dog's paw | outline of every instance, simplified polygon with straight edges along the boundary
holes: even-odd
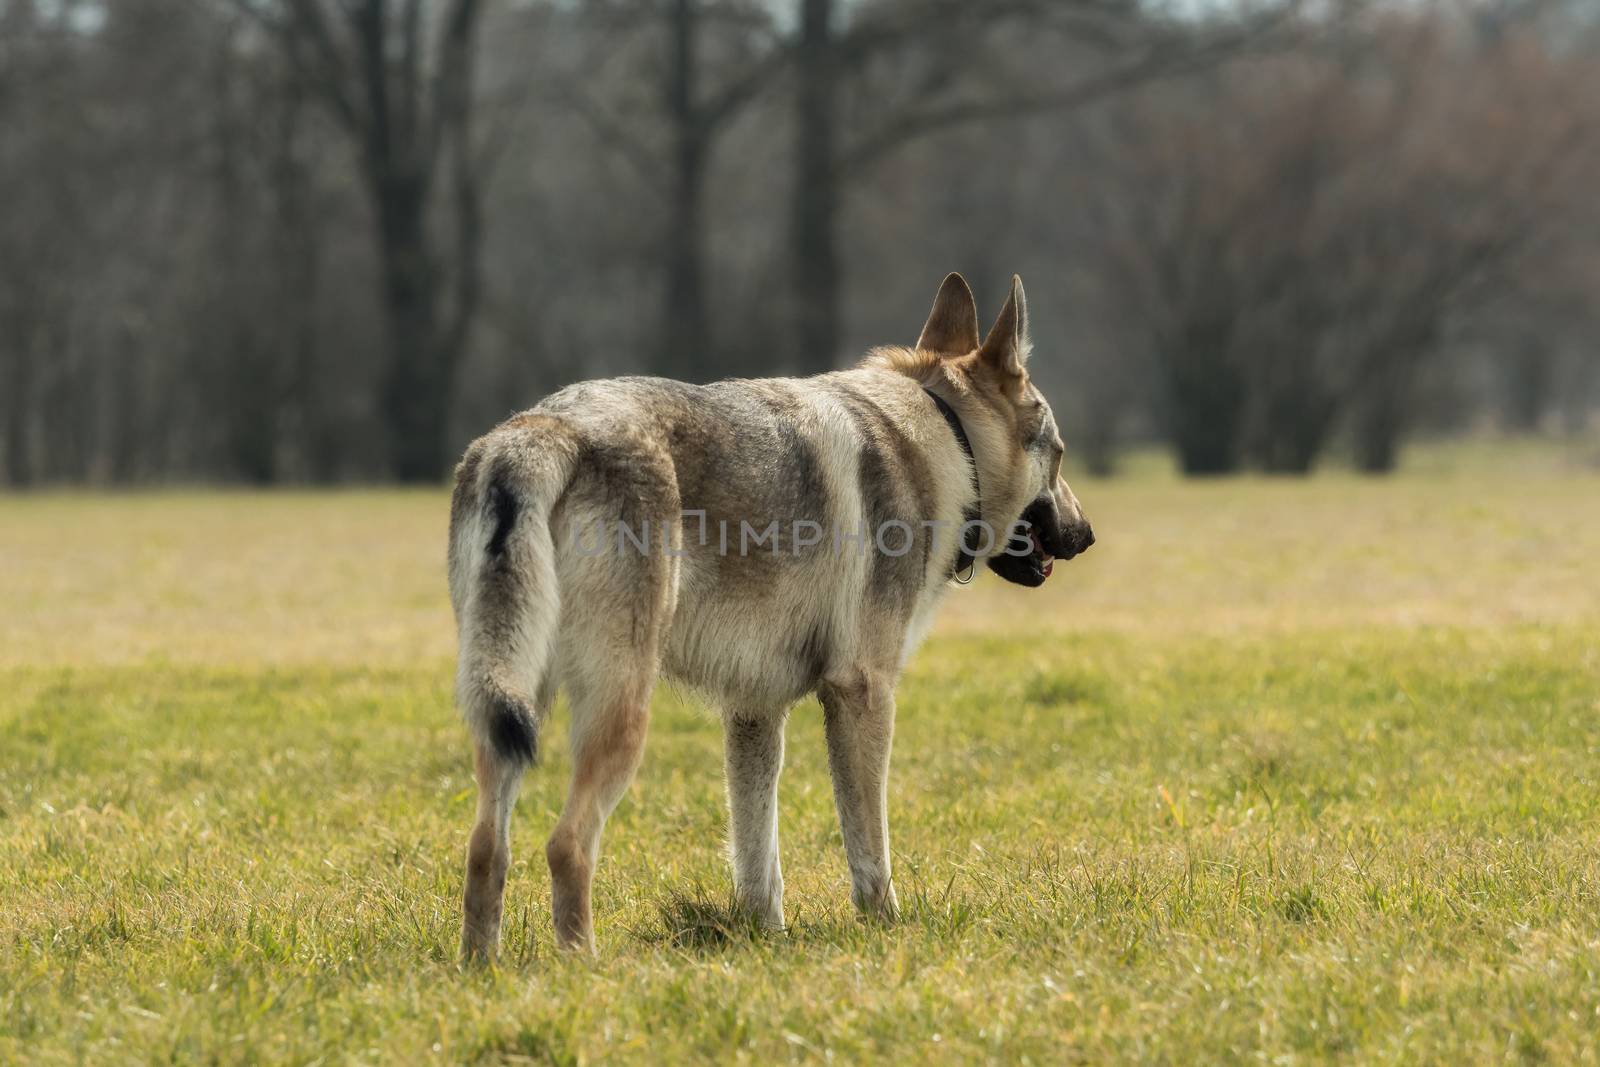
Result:
[[[891,923],[897,922],[899,918],[899,906],[892,882],[886,880],[880,883],[852,886],[852,902],[863,917],[880,922]]]
[[[486,937],[480,932],[469,928],[463,930],[459,957],[460,965],[466,969],[482,969],[494,967],[497,957],[497,938]]]

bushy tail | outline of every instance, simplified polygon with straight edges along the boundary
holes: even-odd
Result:
[[[551,511],[570,481],[577,446],[569,425],[545,416],[524,416],[503,425],[473,444],[457,470],[450,530],[450,589],[458,627],[459,650],[456,699],[475,738],[509,762],[533,763],[537,755],[539,722],[548,709],[537,707],[542,682],[550,667],[561,610],[550,521]]]

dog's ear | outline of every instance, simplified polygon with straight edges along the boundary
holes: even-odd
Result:
[[[978,347],[979,343],[977,314],[973,292],[960,273],[951,273],[944,280],[936,297],[932,310],[916,345],[918,349],[947,354],[965,355]]]
[[[1025,372],[1025,365],[1031,351],[1025,293],[1020,276],[1013,276],[1010,294],[1006,303],[978,354],[979,362],[1009,377],[1021,378]]]

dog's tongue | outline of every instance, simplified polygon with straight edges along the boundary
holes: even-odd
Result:
[[[1046,579],[1052,574],[1054,557],[1044,549],[1036,532],[1030,531],[1030,536],[1034,551],[1041,559],[1043,573]]]

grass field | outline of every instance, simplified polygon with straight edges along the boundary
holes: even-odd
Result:
[[[473,804],[467,743],[449,704],[452,635],[442,582],[443,493],[50,495],[0,500],[0,1063],[535,1063],[723,1061],[1162,1062],[1600,1062],[1600,475],[1537,449],[1427,453],[1397,479],[1179,483],[1159,472],[1079,487],[1101,542],[1036,595],[985,581],[955,594],[901,687],[891,812],[902,923],[886,929],[853,918],[815,704],[795,711],[782,792],[788,934],[759,937],[726,920],[719,726],[687,698],[659,693],[644,770],[611,824],[595,892],[599,961],[568,960],[552,952],[542,845],[565,790],[564,738],[527,781],[517,816],[502,968],[463,974],[454,963],[463,846]]]

